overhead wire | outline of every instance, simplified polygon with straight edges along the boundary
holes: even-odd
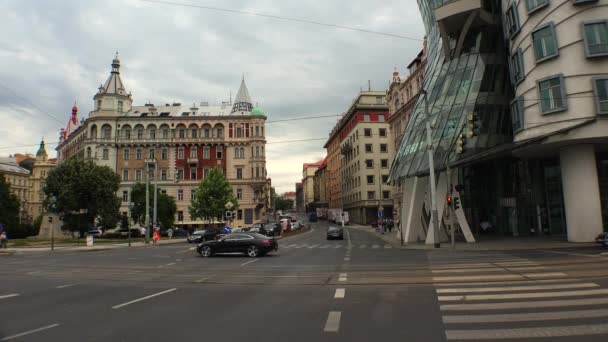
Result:
[[[181,3],[168,1],[152,0],[138,0],[141,2],[160,4],[201,9],[222,12],[237,14],[256,16],[278,20],[297,22],[302,23],[321,26],[341,29],[365,33],[385,36],[395,38],[416,41],[423,41],[423,39],[405,36],[396,34],[377,31],[336,24],[317,21],[282,16],[256,12],[209,6],[195,4]]]

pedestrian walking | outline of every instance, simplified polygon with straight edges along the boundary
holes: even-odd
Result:
[[[2,231],[0,234],[0,248],[2,248],[6,249],[7,247],[8,239],[7,235],[5,231]]]
[[[154,244],[157,244],[160,239],[160,233],[158,229],[155,229],[153,235],[153,240]]]
[[[173,235],[173,229],[171,228],[170,227],[167,231],[168,238],[171,240]]]

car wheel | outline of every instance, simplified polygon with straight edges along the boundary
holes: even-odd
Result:
[[[212,255],[212,251],[210,247],[208,246],[203,246],[200,252],[201,256],[206,257],[210,257]]]
[[[247,255],[250,257],[257,257],[259,254],[259,249],[254,245],[252,245],[247,248]]]

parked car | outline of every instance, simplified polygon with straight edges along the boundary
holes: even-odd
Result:
[[[343,227],[331,226],[327,229],[326,238],[327,236],[327,240],[334,239],[338,239],[342,240],[344,239],[343,232]]]
[[[204,230],[198,230],[194,232],[189,236],[187,238],[188,243],[202,243],[200,242],[215,240],[218,236],[220,232],[219,230],[211,229],[206,229]]]
[[[265,235],[270,236],[280,236],[282,231],[282,228],[280,223],[274,222],[270,222],[265,224],[264,225],[264,226],[266,233]]]
[[[197,252],[204,257],[209,257],[216,254],[227,253],[243,253],[251,257],[263,256],[270,252],[278,250],[278,245],[275,239],[256,233],[232,233],[218,240],[202,242],[197,247]]]
[[[103,234],[103,232],[99,229],[92,229],[85,233],[86,236],[92,236],[96,238],[101,238]]]

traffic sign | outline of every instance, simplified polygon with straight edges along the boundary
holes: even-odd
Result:
[[[226,209],[230,210],[234,205],[231,201],[228,201],[225,205]]]
[[[379,212],[378,210],[378,216],[379,218],[383,218],[384,217],[384,213],[381,209]]]

